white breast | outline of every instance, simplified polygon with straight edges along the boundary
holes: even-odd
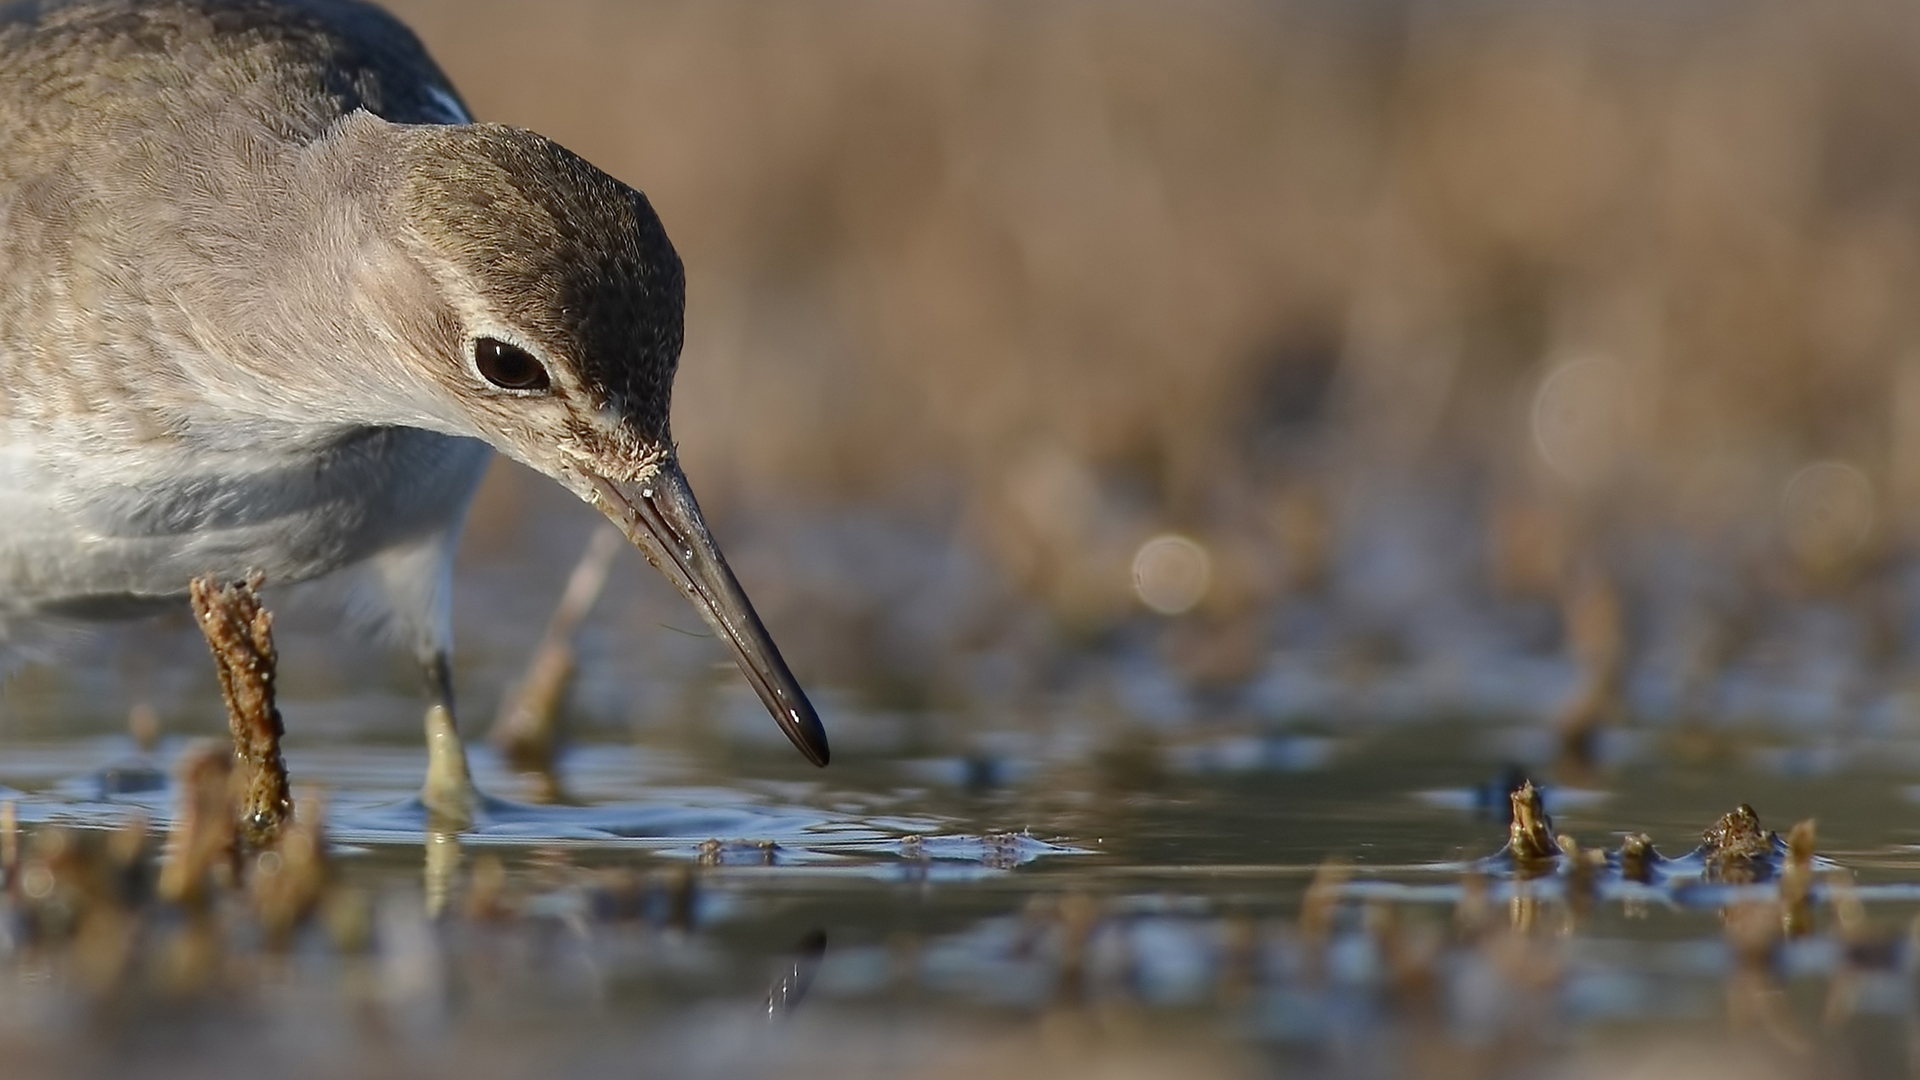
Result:
[[[66,614],[90,618],[128,614],[183,593],[189,578],[208,571],[234,578],[256,568],[277,584],[309,580],[458,522],[492,453],[483,443],[406,428],[354,430],[326,443],[283,450],[191,451],[175,446],[88,452],[84,448],[16,437],[0,445],[0,615]]]

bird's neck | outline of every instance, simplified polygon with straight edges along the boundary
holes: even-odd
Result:
[[[252,166],[260,182],[230,193],[204,215],[183,217],[190,234],[186,261],[155,267],[168,286],[163,317],[172,321],[173,364],[191,393],[184,395],[182,418],[191,426],[204,417],[220,432],[325,440],[355,428],[414,427],[462,435],[457,419],[404,362],[420,336],[416,327],[400,324],[411,307],[431,308],[438,297],[423,269],[401,248],[390,214],[395,149],[379,145],[400,130],[360,113],[344,118],[317,143],[283,148]]]

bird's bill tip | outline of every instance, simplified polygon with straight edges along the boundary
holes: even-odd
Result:
[[[669,457],[639,480],[621,481],[593,475],[587,479],[588,497],[683,594],[727,645],[757,694],[801,754],[818,767],[827,765],[831,757],[826,734],[815,710],[785,662],[711,536],[691,490],[676,461]]]

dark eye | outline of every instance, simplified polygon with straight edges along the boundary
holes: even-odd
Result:
[[[488,381],[501,388],[524,391],[545,391],[551,386],[547,371],[534,357],[519,347],[492,338],[482,337],[474,342],[474,356],[477,369]]]

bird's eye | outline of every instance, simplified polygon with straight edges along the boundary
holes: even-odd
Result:
[[[544,366],[525,350],[511,344],[487,337],[477,338],[474,344],[475,365],[481,375],[496,386],[506,389],[522,391],[544,391],[550,388],[550,378]]]

